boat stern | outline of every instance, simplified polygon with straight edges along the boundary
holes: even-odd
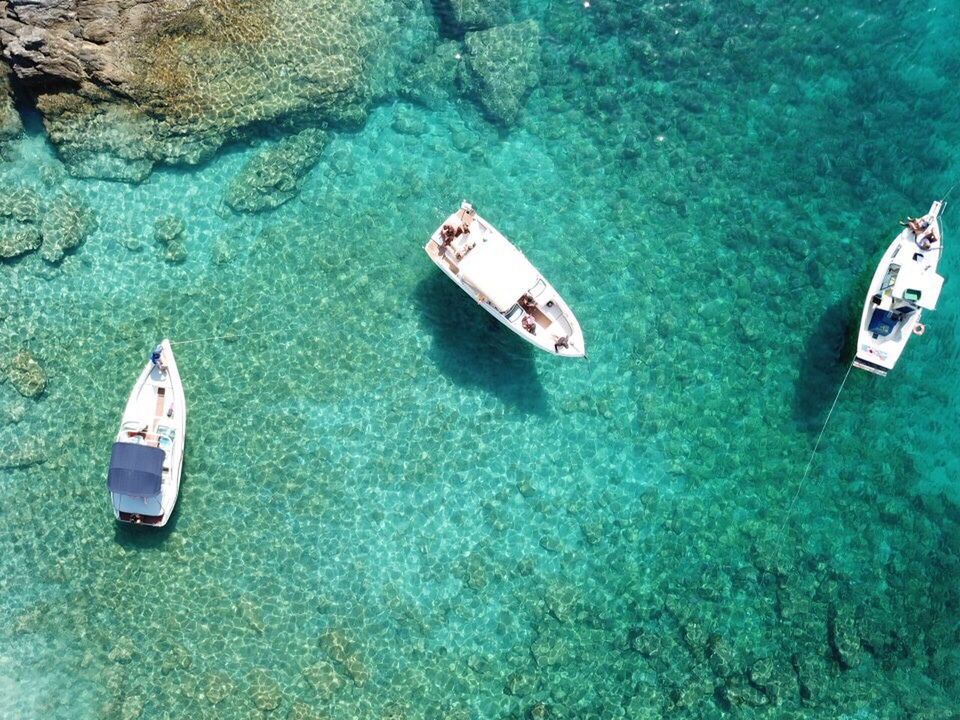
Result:
[[[887,375],[889,369],[864,358],[863,358],[858,355],[853,361],[853,366],[866,371],[877,375],[883,377]]]

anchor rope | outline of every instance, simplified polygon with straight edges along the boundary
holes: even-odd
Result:
[[[795,505],[802,492],[803,487],[811,469],[818,449],[828,424],[837,405],[840,396],[847,380],[853,367],[852,362],[848,367],[825,420],[822,426],[798,487],[787,509],[787,512],[778,534],[779,538],[777,553],[777,560],[779,560],[780,550],[782,546],[783,535]]]
[[[288,328],[276,328],[271,330],[249,333],[230,333],[223,335],[184,340],[170,341],[170,345],[184,345],[219,340],[232,339],[236,340],[241,338],[275,334],[285,330]]]

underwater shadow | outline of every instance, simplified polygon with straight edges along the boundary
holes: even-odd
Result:
[[[813,325],[814,331],[808,336],[802,356],[798,379],[794,390],[793,419],[804,432],[818,433],[853,357],[856,345],[854,336],[859,318],[859,310],[853,293],[828,307]]]
[[[431,333],[432,341],[429,353],[439,371],[457,385],[475,387],[491,392],[505,403],[527,413],[545,415],[548,409],[546,395],[535,370],[534,350],[491,317],[445,276],[438,272],[429,275],[417,285],[414,295],[423,323]]]

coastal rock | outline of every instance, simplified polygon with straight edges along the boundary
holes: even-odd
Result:
[[[83,200],[69,193],[61,192],[52,202],[41,223],[41,233],[43,240],[40,254],[48,263],[58,263],[66,253],[80,245],[95,228],[95,216]]]
[[[18,136],[22,131],[22,124],[14,103],[10,86],[9,71],[6,65],[0,64],[0,142]]]
[[[327,133],[317,129],[307,129],[259,152],[251,158],[229,185],[225,199],[226,203],[234,210],[244,212],[256,212],[276,208],[294,197],[299,190],[301,180],[317,161],[327,142]]]
[[[22,350],[14,356],[7,368],[7,376],[14,388],[22,395],[26,397],[38,397],[44,390],[46,386],[46,377],[39,363],[29,350]]]
[[[435,46],[430,54],[420,58],[419,62],[414,63],[409,74],[402,79],[400,89],[402,95],[431,109],[437,109],[451,98],[456,97],[464,66],[462,59],[462,49],[460,43],[452,41],[445,41]]]
[[[33,227],[15,224],[0,223],[0,258],[7,259],[16,257],[35,250],[40,247],[42,241],[39,231]]]
[[[488,115],[495,121],[504,125],[511,125],[516,121],[531,90],[538,84],[540,68],[539,26],[532,19],[481,31],[467,33],[465,40],[467,50],[466,61],[469,73],[467,87]]]
[[[511,0],[435,0],[434,6],[442,27],[446,33],[461,35],[466,31],[486,29],[503,22],[511,17]]]
[[[138,181],[157,163],[197,163],[207,158],[225,142],[241,138],[263,124],[287,125],[356,124],[363,120],[374,91],[375,54],[388,46],[380,17],[369,4],[284,0],[185,3],[175,0],[118,3],[71,0],[43,3],[16,0],[0,4],[0,51],[25,89],[33,94],[51,139],[72,175]]]

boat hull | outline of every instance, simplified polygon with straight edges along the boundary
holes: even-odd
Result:
[[[924,247],[918,233],[907,227],[894,239],[884,253],[873,276],[865,298],[859,326],[856,353],[852,363],[855,367],[883,377],[896,366],[909,340],[915,335],[923,334],[925,327],[921,321],[924,305],[897,297],[897,275],[911,273],[917,278],[943,281],[936,274],[943,248],[943,244],[939,218],[943,205],[942,201],[936,201],[922,219],[930,225],[928,232],[936,239],[932,246]]]
[[[424,250],[437,267],[479,305],[499,322],[524,340],[550,354],[566,357],[585,357],[586,349],[582,329],[571,309],[555,289],[516,247],[489,223],[473,211],[469,204],[465,203],[460,210],[450,215],[425,244]],[[483,243],[485,238],[511,247],[510,261],[523,264],[530,270],[530,288],[524,288],[523,294],[535,287],[537,307],[527,312],[517,306],[513,308],[500,308],[493,299],[469,282],[461,271],[457,256],[452,249],[443,250],[442,231],[445,226],[455,227],[465,223],[470,227],[469,236]],[[531,318],[524,327],[524,319],[528,314]]]
[[[111,491],[111,497],[115,518],[121,522],[162,528],[168,523],[178,499],[184,455],[187,407],[177,364],[169,342],[166,338],[161,344],[161,356],[165,367],[162,371],[152,362],[148,362],[141,372],[127,400],[116,442],[148,445],[164,449],[164,457],[160,493],[146,496],[134,496]]]

